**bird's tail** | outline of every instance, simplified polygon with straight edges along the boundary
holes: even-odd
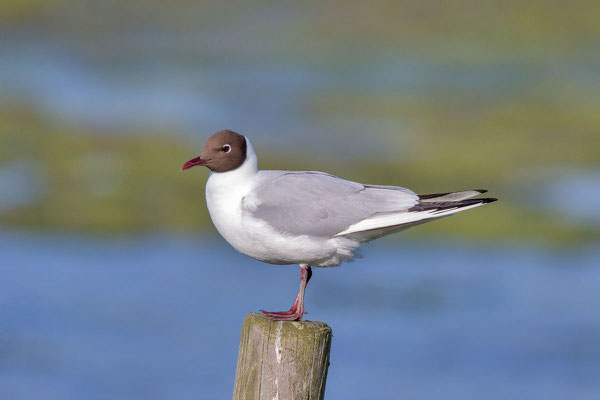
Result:
[[[369,241],[382,236],[418,225],[462,211],[496,201],[498,199],[492,198],[487,198],[471,199],[475,196],[487,192],[487,190],[469,190],[464,191],[434,194],[420,195],[418,203],[409,209],[399,212],[390,212],[380,213],[357,223],[351,226],[337,236],[347,236],[355,238],[362,241]]]

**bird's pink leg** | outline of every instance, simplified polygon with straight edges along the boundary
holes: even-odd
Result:
[[[262,310],[260,311],[268,316],[272,317],[274,321],[282,321],[286,320],[291,321],[300,320],[306,312],[304,308],[304,296],[307,285],[312,275],[311,266],[300,265],[301,269],[300,282],[300,287],[296,298],[292,306],[289,311],[273,312],[269,312]]]

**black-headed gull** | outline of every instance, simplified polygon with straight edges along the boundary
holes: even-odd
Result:
[[[360,244],[398,231],[497,200],[492,198],[469,199],[487,191],[474,190],[426,195],[418,195],[408,189],[395,186],[368,185],[342,179],[323,172],[258,170],[257,156],[249,140],[244,136],[229,130],[222,130],[211,136],[206,142],[200,156],[184,163],[182,171],[198,165],[206,166],[212,171],[206,185],[206,201],[211,218],[219,233],[238,251],[257,260],[273,264],[299,264],[301,269],[300,289],[290,310],[281,312],[262,312],[276,320],[300,320],[305,312],[303,303],[305,290],[312,273],[310,268],[336,266],[345,261],[351,261]]]

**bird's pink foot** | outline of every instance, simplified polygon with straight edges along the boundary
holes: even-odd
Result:
[[[264,310],[261,310],[262,313],[270,317],[275,321],[296,321],[302,319],[303,314],[307,312],[304,311],[292,309],[288,311],[274,312],[268,312]]]

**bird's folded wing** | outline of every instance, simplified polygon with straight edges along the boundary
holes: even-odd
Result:
[[[243,198],[243,204],[245,211],[255,218],[261,219],[280,232],[296,235],[307,235],[323,237],[334,236],[360,221],[382,212],[404,212],[418,203],[418,196],[408,189],[399,187],[366,185],[342,179],[322,172],[268,171],[260,171],[255,188]]]

